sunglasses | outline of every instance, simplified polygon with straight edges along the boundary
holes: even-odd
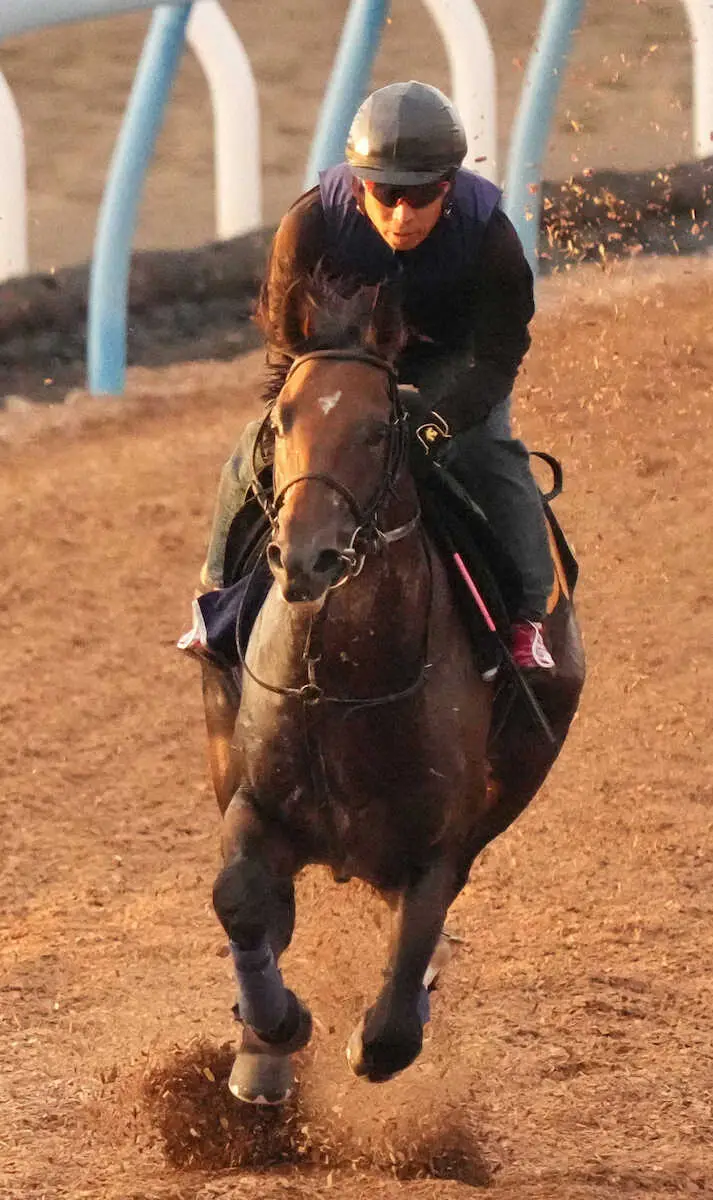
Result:
[[[443,194],[447,185],[446,181],[441,179],[431,182],[413,185],[396,185],[384,184],[373,181],[364,181],[364,187],[382,206],[389,208],[394,208],[402,201],[413,209],[422,209],[431,204]]]

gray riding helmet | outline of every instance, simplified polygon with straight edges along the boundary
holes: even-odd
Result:
[[[387,184],[408,185],[432,182],[460,167],[467,150],[465,130],[456,109],[447,97],[435,87],[413,80],[408,82],[391,84],[372,93],[361,106],[352,123],[346,146],[346,159],[357,177]]]

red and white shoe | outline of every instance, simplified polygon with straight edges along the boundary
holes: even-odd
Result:
[[[512,637],[512,657],[516,665],[522,670],[528,671],[539,670],[554,670],[555,662],[546,646],[543,636],[543,623],[524,620],[513,622],[511,633]]]

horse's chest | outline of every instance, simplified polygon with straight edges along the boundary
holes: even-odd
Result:
[[[288,826],[310,860],[324,863],[343,873],[357,875],[384,887],[399,886],[400,877],[411,861],[423,858],[442,832],[443,806],[436,794],[436,781],[419,749],[420,739],[409,734],[409,723],[385,709],[380,715],[340,712],[316,707],[293,711],[286,705],[278,721],[254,723],[252,745],[251,781],[259,806]]]

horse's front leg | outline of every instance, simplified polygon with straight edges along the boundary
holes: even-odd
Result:
[[[439,941],[448,907],[454,895],[453,867],[442,859],[430,866],[402,895],[396,913],[395,935],[385,984],[376,1002],[351,1036],[346,1056],[353,1071],[373,1082],[385,1082],[411,1064],[421,1051],[424,1026],[429,1018],[429,998],[425,978]]]
[[[292,939],[295,914],[293,878],[299,865],[283,836],[265,824],[249,798],[241,788],[229,803],[223,822],[223,867],[214,884],[213,895],[214,908],[229,938],[238,987],[236,1014],[242,1026],[241,1040],[228,1086],[239,1099],[256,1104],[278,1104],[287,1099],[295,1086],[290,1056],[308,1043],[311,1033],[311,1014],[284,985],[277,962]]]

